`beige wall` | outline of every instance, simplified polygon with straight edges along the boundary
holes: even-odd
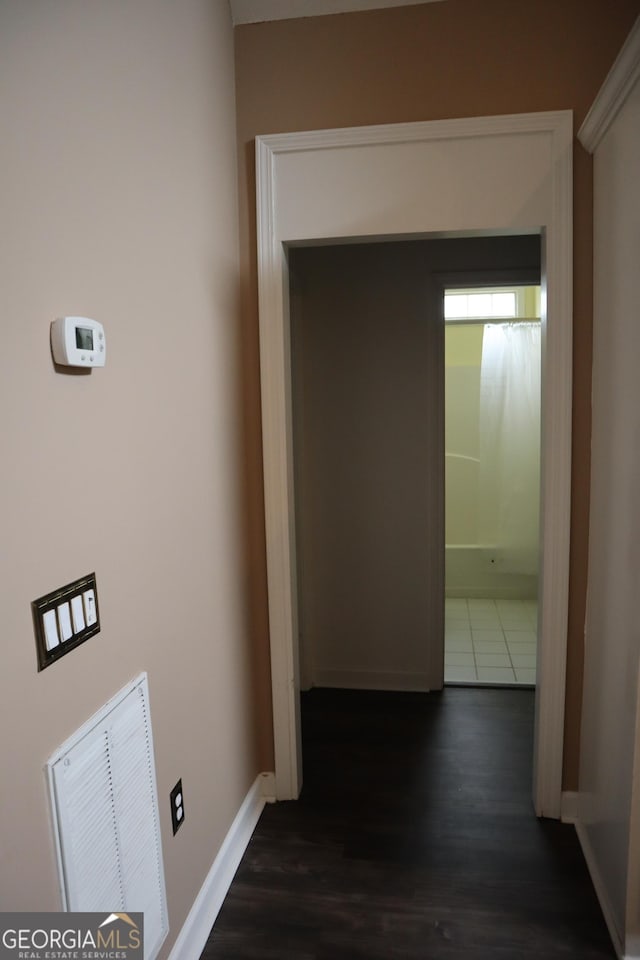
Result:
[[[317,685],[385,689],[429,689],[442,684],[443,588],[441,561],[444,542],[442,458],[442,336],[434,311],[430,309],[428,243],[394,243],[294,248],[289,255],[292,297],[294,452],[296,468],[296,520],[300,635],[307,682]]]
[[[637,0],[567,0],[561,4],[548,0],[517,4],[509,0],[448,0],[442,3],[371,12],[236,27],[236,75],[238,107],[244,373],[247,401],[247,459],[254,482],[251,499],[253,634],[268,690],[268,630],[263,552],[264,542],[260,472],[260,420],[254,196],[255,180],[253,153],[255,135],[298,130],[572,108],[578,128],[637,13]],[[579,145],[575,145],[574,306],[575,317],[572,541],[564,788],[577,787],[586,567],[590,426],[592,182],[591,160]],[[270,752],[263,755],[266,768],[272,763]]]
[[[3,307],[0,387],[3,449],[0,607],[3,612],[0,747],[3,766],[0,838],[0,904],[3,909],[56,910],[59,901],[43,766],[50,753],[128,680],[144,669],[149,676],[171,931],[163,957],[175,937],[242,800],[258,772],[245,593],[238,304],[237,182],[232,28],[226,3],[208,0],[134,0],[125,4],[76,0],[10,0],[0,5],[1,177],[0,287]],[[34,598],[95,569],[103,628],[100,634],[38,675],[30,606]],[[84,376],[53,370],[48,328],[54,316],[83,313],[103,322],[108,340],[108,366]],[[186,822],[175,838],[170,835],[169,791],[181,776],[185,794]]]
[[[640,224],[640,198],[637,187],[637,172],[640,167],[640,81],[635,87],[594,153],[594,286],[593,450],[591,482],[592,495],[589,562],[589,583],[580,777],[580,818],[595,868],[610,909],[610,915],[629,956],[637,956],[640,939],[639,891],[640,820],[638,815],[640,783],[640,746],[638,673],[640,652],[637,604],[640,563],[640,511],[638,507],[638,483],[640,476],[640,393],[637,364],[640,348],[637,296],[637,255]]]

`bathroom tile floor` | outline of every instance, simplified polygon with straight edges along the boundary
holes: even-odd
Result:
[[[535,601],[503,600],[464,598],[446,598],[445,603],[445,683],[482,684],[535,685],[536,675],[537,618],[537,605]]]

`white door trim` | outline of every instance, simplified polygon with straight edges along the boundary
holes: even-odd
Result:
[[[563,750],[570,527],[572,368],[572,112],[558,112],[375,126],[256,137],[257,225],[263,449],[270,639],[277,799],[297,798],[302,782],[298,681],[297,609],[288,302],[287,243],[322,239],[541,231],[543,238],[543,283],[546,287],[543,347],[541,573],[534,765],[534,806],[539,816],[560,817]]]

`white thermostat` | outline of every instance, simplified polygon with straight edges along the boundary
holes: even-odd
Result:
[[[102,324],[95,320],[83,317],[63,317],[55,320],[51,326],[51,343],[53,355],[55,362],[62,365],[85,367],[104,366],[106,357],[106,340]]]

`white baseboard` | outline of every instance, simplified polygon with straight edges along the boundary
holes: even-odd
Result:
[[[323,687],[347,689],[360,689],[386,691],[413,692],[428,692],[430,688],[427,679],[426,673],[383,672],[361,670],[314,670],[313,685],[317,687]]]
[[[574,824],[578,823],[578,817],[579,809],[578,805],[579,801],[579,793],[572,791],[564,791],[561,796],[561,809],[560,818],[563,823]]]
[[[264,772],[259,775],[260,785],[260,792],[262,797],[266,803],[272,803],[276,802],[276,780],[274,772]]]
[[[275,799],[275,773],[263,773],[258,776],[247,794],[225,838],[169,955],[169,960],[198,960],[204,947],[265,804]]]
[[[588,833],[579,820],[574,824],[592,881],[614,948],[620,960],[633,960],[633,957],[625,955],[623,941],[614,919],[614,912],[608,895],[606,886],[599,871],[596,858],[590,843]]]

